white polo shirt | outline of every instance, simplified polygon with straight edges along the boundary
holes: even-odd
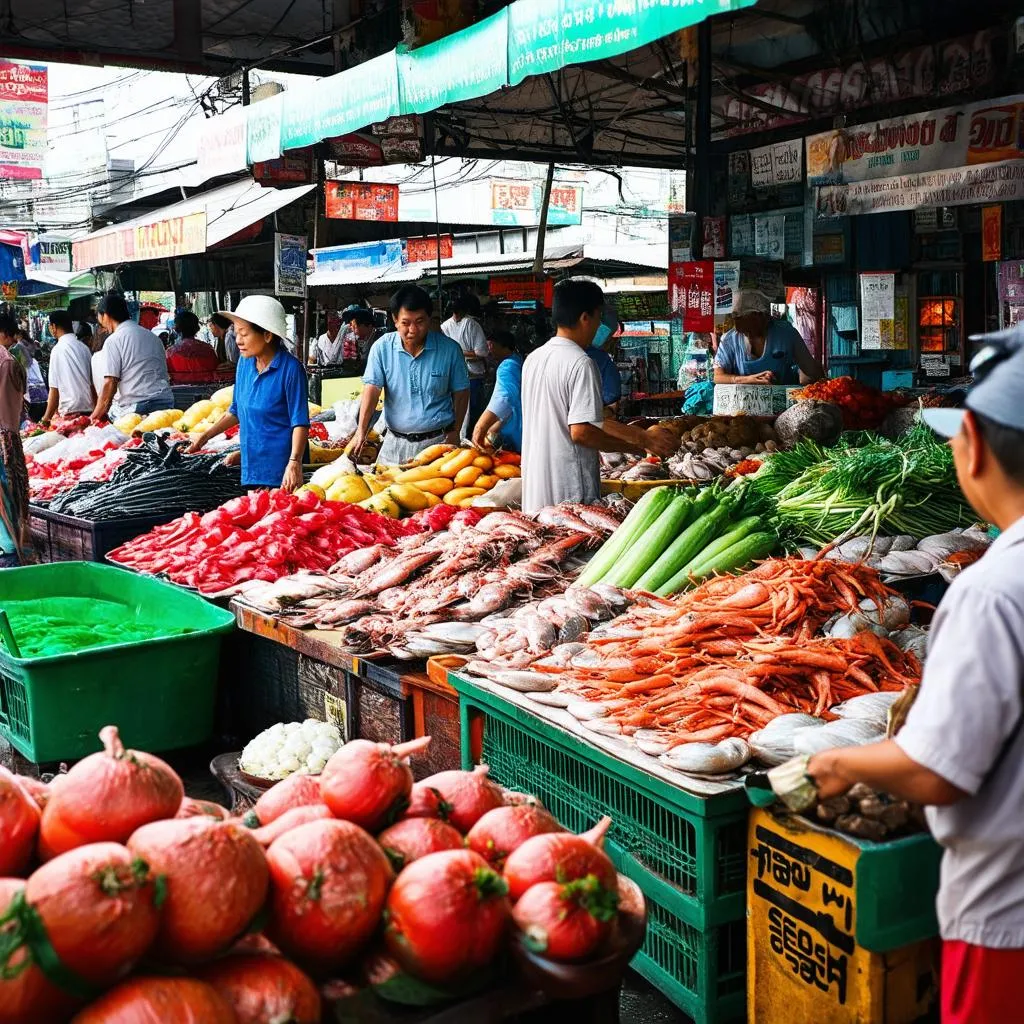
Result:
[[[91,413],[95,403],[92,386],[91,355],[89,348],[72,334],[66,332],[57,342],[51,352],[49,367],[49,386],[59,392],[58,412],[62,415],[73,413]]]
[[[1020,719],[1024,696],[1024,521],[1022,517],[994,541],[983,557],[953,582],[940,604],[932,626],[928,656],[918,696],[895,740],[907,755],[970,795],[949,806],[927,808],[926,815],[933,836],[944,849],[937,909],[942,938],[990,948],[1024,948],[1024,730]],[[1004,743],[1013,734],[1005,756],[992,771]]]

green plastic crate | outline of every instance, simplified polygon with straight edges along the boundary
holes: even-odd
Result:
[[[741,791],[703,799],[672,786],[585,743],[452,673],[448,679],[459,693],[463,768],[472,767],[472,738],[482,724],[482,756],[495,780],[510,788],[535,794],[561,823],[577,833],[589,828],[605,813],[614,818],[605,846],[619,871],[636,881],[647,898],[650,921],[647,938],[633,966],[697,1021],[722,1021],[742,1017],[745,1003],[745,910],[747,805]]]
[[[234,615],[178,587],[107,565],[87,562],[71,562],[0,570],[0,609],[16,602],[46,600],[49,609],[56,611],[64,599],[104,600],[122,604],[127,619],[144,609],[147,617],[165,623],[168,628],[191,627],[193,633],[113,645],[52,657],[14,658],[4,649],[0,649],[0,733],[24,756],[35,763],[78,758],[100,749],[97,733],[104,725],[115,724],[127,746],[153,751],[172,749],[204,742],[212,733],[221,636],[234,627]]]

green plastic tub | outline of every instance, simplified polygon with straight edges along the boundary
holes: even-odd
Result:
[[[108,565],[86,562],[70,562],[0,570],[0,609],[11,611],[29,601],[37,610],[59,615],[79,614],[88,622],[88,601],[107,601],[123,607],[125,621],[141,618],[163,624],[170,630],[188,626],[190,633],[108,645],[49,657],[14,657],[0,646],[0,733],[25,757],[36,763],[79,758],[100,749],[98,732],[105,724],[117,725],[126,746],[149,751],[168,750],[201,743],[212,735],[221,635],[233,630],[233,614],[170,584]]]

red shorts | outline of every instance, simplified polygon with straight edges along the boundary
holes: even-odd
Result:
[[[1009,1024],[1024,1020],[1024,1002],[1021,997],[1021,981],[1024,976],[1024,949],[987,948],[956,941],[944,941],[942,952],[940,997],[942,1024]]]

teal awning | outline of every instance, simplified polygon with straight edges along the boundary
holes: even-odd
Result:
[[[322,80],[305,84],[244,109],[249,163],[277,158],[285,150],[304,147],[399,115],[420,114],[517,86],[527,78],[552,72],[567,66],[598,61],[621,55],[716,15],[753,5],[757,0],[516,0],[496,14],[468,28],[415,51],[401,47]]]

